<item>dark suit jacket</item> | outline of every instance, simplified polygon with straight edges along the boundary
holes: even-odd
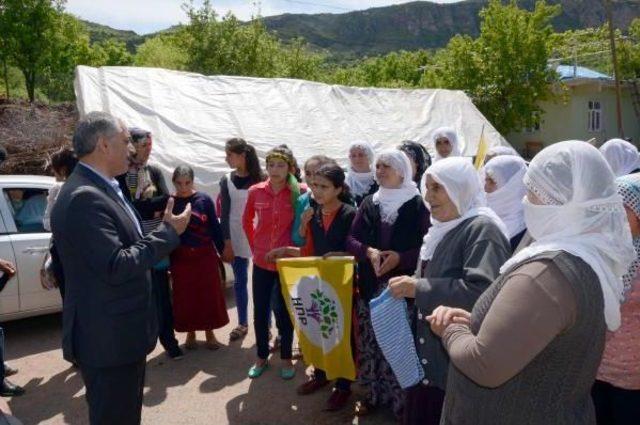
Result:
[[[66,289],[63,312],[63,351],[65,359],[94,367],[109,367],[129,364],[144,358],[155,346],[157,337],[157,321],[151,295],[150,268],[179,245],[179,237],[172,227],[164,223],[144,238],[140,236],[123,202],[110,185],[94,172],[79,164],[61,190],[51,216],[53,236],[65,271]]]

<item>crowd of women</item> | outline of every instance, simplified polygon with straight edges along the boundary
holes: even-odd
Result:
[[[294,378],[293,349],[294,329],[281,292],[276,259],[299,256],[354,256],[355,264],[352,348],[364,397],[355,404],[358,416],[388,407],[405,424],[640,424],[640,277],[635,275],[640,265],[640,180],[638,151],[632,144],[615,138],[598,149],[583,141],[560,142],[547,147],[528,164],[512,148],[492,148],[479,171],[463,156],[455,130],[443,127],[433,134],[434,159],[421,144],[406,140],[394,148],[375,153],[370,143],[356,142],[349,147],[349,166],[346,172],[330,157],[316,154],[303,163],[304,183],[294,153],[284,144],[266,153],[266,170],[262,170],[255,149],[243,139],[227,140],[226,159],[232,171],[220,180],[219,209],[213,199],[195,188],[193,169],[179,165],[173,175],[174,213],[180,213],[190,202],[193,212],[188,231],[181,236],[181,246],[153,270],[161,330],[160,341],[173,359],[183,357],[173,332],[187,332],[185,348],[197,349],[195,331],[204,331],[208,349],[220,347],[213,331],[229,323],[218,270],[221,261],[233,264],[237,325],[230,334],[231,341],[243,338],[249,330],[248,303],[248,267],[252,262],[253,327],[257,345],[256,360],[247,373],[250,378],[259,379],[270,367],[271,316],[275,317],[281,362],[278,374],[285,381]],[[407,300],[408,314],[424,379],[410,389],[403,389],[378,344],[372,326],[370,301],[385,291]],[[146,164],[151,150],[151,134],[137,129],[130,132],[135,149],[129,171],[120,182],[141,216],[145,232],[158,225],[169,192],[158,170]],[[349,404],[352,381],[339,377],[327,401],[326,410],[338,410]],[[318,368],[296,391],[302,396],[319,391],[330,383],[324,371]]]

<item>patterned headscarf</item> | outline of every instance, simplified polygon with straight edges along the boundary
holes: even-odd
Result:
[[[617,189],[618,193],[622,196],[624,205],[633,211],[636,217],[640,218],[640,175],[635,175],[630,175],[624,176],[616,179]],[[633,244],[637,254],[638,254],[636,258],[629,267],[628,272],[623,276],[624,290],[625,295],[630,291],[633,281],[640,267],[640,237],[633,237]]]
[[[416,173],[413,180],[418,186],[426,169],[431,165],[431,158],[427,150],[420,144],[416,142],[408,140],[404,140],[399,147],[399,149],[412,159],[416,165]]]

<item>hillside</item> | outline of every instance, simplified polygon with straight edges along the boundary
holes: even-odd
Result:
[[[443,47],[453,35],[460,34],[477,35],[479,31],[479,12],[487,2],[486,0],[468,0],[457,3],[440,4],[422,1],[341,14],[294,15],[290,14],[264,18],[266,26],[277,33],[279,37],[285,41],[295,37],[303,37],[312,45],[341,56],[354,57],[376,55],[402,49],[408,50]],[[605,12],[602,0],[552,0],[547,3],[562,3],[562,13],[553,22],[555,29],[561,31],[598,26],[605,22]],[[633,19],[640,16],[640,0],[621,0],[614,3],[614,23],[616,27],[626,29]],[[529,9],[533,8],[536,0],[520,0],[519,4]]]
[[[442,4],[420,1],[340,14],[287,14],[263,18],[266,27],[275,32],[284,42],[296,37],[302,37],[314,47],[323,50],[338,58],[355,58],[382,54],[392,51],[443,47],[451,37],[457,34],[477,35],[479,31],[479,12],[488,0],[464,0],[457,3]],[[600,26],[605,20],[605,12],[602,0],[548,0],[549,3],[562,4],[562,13],[553,21],[556,31]],[[132,31],[116,30],[102,25],[86,22],[93,42],[112,37],[125,43],[133,53],[136,46],[155,34],[141,36]],[[633,19],[640,16],[640,0],[618,0],[614,3],[614,25],[625,30]],[[520,0],[519,5],[532,9],[536,0]]]

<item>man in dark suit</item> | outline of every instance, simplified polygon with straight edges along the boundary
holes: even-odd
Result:
[[[179,236],[187,227],[190,216],[190,206],[179,216],[172,215],[173,199],[169,200],[163,222],[144,238],[135,209],[126,201],[115,178],[128,170],[129,133],[122,122],[106,113],[91,112],[78,123],[72,142],[80,162],[61,190],[51,216],[52,229],[65,273],[66,289],[63,311],[63,351],[65,359],[79,365],[85,385],[91,425],[123,425],[140,423],[146,356],[155,346],[157,335],[155,304],[152,299],[150,269],[179,245]]]

